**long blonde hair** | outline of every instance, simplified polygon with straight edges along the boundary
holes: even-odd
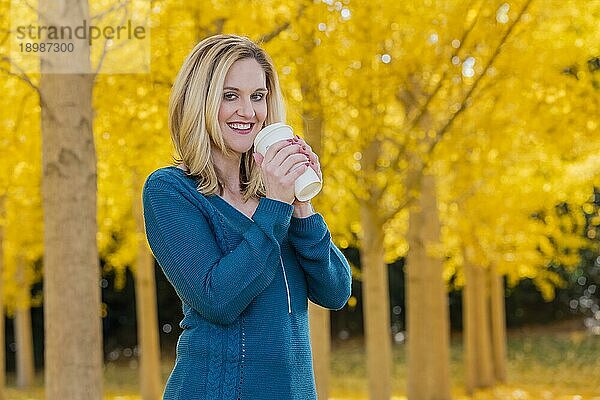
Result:
[[[271,59],[265,51],[247,37],[227,34],[222,34],[209,37],[198,43],[186,58],[174,82],[169,101],[169,130],[177,154],[173,159],[175,164],[184,163],[188,170],[188,175],[194,177],[198,183],[197,190],[204,195],[222,193],[224,183],[212,161],[212,143],[228,158],[232,150],[225,142],[218,121],[218,114],[222,98],[222,92],[226,74],[233,63],[239,60],[250,58],[255,59],[264,70],[268,92],[266,100],[267,104],[267,115],[264,125],[285,121],[285,107],[277,74]],[[259,166],[255,162],[252,155],[254,146],[248,151],[242,154],[240,166],[240,187],[245,201],[252,197],[266,195]]]

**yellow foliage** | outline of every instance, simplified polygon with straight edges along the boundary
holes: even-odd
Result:
[[[106,269],[124,277],[124,269],[135,266],[141,232],[136,222],[142,182],[152,170],[170,163],[173,152],[166,123],[167,105],[171,83],[186,54],[202,37],[219,32],[239,33],[261,41],[275,61],[288,106],[288,122],[302,135],[307,110],[323,116],[323,139],[320,157],[325,184],[318,203],[340,248],[361,245],[360,207],[369,199],[379,210],[387,264],[407,255],[408,212],[420,190],[420,179],[425,172],[437,175],[441,241],[427,246],[445,261],[445,278],[458,274],[466,260],[484,268],[493,264],[514,283],[524,277],[532,277],[547,299],[559,282],[545,270],[550,263],[573,267],[579,262],[576,250],[599,240],[594,237],[583,238],[581,207],[587,212],[591,186],[600,184],[600,149],[597,93],[598,75],[587,68],[588,57],[600,54],[597,20],[600,4],[592,1],[584,14],[576,1],[564,1],[559,8],[535,1],[500,47],[503,37],[523,2],[512,3],[507,11],[495,3],[438,1],[428,6],[418,3],[387,0],[379,2],[214,1],[180,2],[166,0],[153,2],[149,21],[152,26],[151,74],[99,75],[94,90],[94,133],[98,162],[98,248]],[[11,276],[18,253],[25,256],[29,267],[43,255],[40,171],[39,98],[31,86],[38,84],[36,75],[27,80],[5,73],[10,69],[6,42],[0,45],[0,90],[8,95],[0,97],[0,156],[0,195],[7,195],[7,215],[0,220],[6,231],[4,280],[7,300],[16,290]],[[9,1],[1,1],[0,25],[7,26]],[[92,10],[103,10],[108,2],[92,2]],[[557,213],[556,205],[569,203],[568,213]],[[31,272],[29,285],[41,277]]]

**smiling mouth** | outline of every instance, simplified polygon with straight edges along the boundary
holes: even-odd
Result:
[[[252,123],[227,123],[228,126],[234,131],[239,134],[247,134],[251,132],[253,127],[256,124]]]

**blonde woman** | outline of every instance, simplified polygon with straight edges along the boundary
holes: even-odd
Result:
[[[202,399],[303,400],[316,399],[309,337],[308,300],[330,309],[341,309],[351,293],[351,273],[347,261],[331,240],[331,235],[321,214],[315,213],[310,203],[296,201],[294,194],[294,180],[308,168],[313,168],[320,175],[319,160],[308,145],[299,137],[270,146],[264,157],[253,151],[253,140],[263,126],[285,120],[285,110],[276,72],[268,55],[248,38],[232,35],[217,35],[201,41],[186,58],[173,86],[169,107],[169,128],[178,157],[173,165],[156,170],[147,179],[143,189],[144,217],[148,242],[161,268],[181,299],[184,317],[180,324],[182,331],[177,344],[175,365],[166,385],[163,399],[184,400]]]

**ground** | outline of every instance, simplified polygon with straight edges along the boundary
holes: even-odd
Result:
[[[508,334],[508,381],[490,389],[477,391],[471,398],[475,400],[499,399],[532,400],[600,400],[600,336],[588,333],[579,320],[541,326],[534,326],[510,330]],[[367,400],[367,386],[365,370],[365,355],[362,339],[352,338],[347,340],[334,342],[332,358],[331,400]],[[137,361],[131,358],[105,364],[105,400],[139,400],[137,393]],[[457,400],[467,399],[463,386],[462,339],[460,334],[453,334],[451,341],[451,359],[450,370],[453,387],[453,397]],[[394,344],[393,399],[405,399],[406,376],[405,355],[405,344]],[[39,373],[37,388],[25,391],[14,389],[14,375],[8,374],[6,398],[12,400],[43,400],[42,380],[43,376]],[[163,374],[166,379],[174,361],[168,358],[163,365]]]

